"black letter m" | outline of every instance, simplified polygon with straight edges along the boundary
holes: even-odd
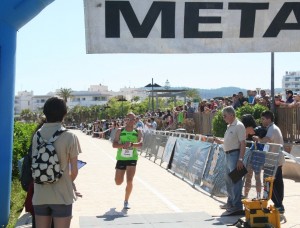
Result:
[[[129,1],[105,1],[105,14],[106,38],[120,38],[120,12],[121,12],[131,33],[134,38],[147,38],[158,17],[161,11],[161,38],[175,38],[175,2],[153,2],[142,24],[140,24]]]

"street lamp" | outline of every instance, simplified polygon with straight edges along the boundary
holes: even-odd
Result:
[[[124,95],[120,96],[118,100],[116,100],[122,102],[121,105],[122,115],[122,119],[124,119],[123,106],[123,102],[125,101],[127,101],[125,97],[123,96]]]
[[[152,112],[154,112],[154,100],[153,91],[154,93],[153,89],[154,87],[158,88],[156,87],[161,87],[161,86],[155,83],[153,83],[153,79],[152,77],[152,82],[148,84],[144,87],[149,88],[151,87],[152,89],[151,88],[152,102]]]

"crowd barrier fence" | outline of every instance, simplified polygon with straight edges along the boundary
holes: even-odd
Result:
[[[140,154],[143,155],[155,163],[160,159],[159,166],[164,165],[167,170],[194,187],[205,191],[211,195],[221,197],[227,195],[225,184],[225,154],[222,145],[214,144],[212,138],[203,135],[180,132],[160,131],[153,132],[144,134],[144,139],[143,146],[140,150]],[[249,198],[256,198],[262,194],[257,191],[262,191],[263,179],[268,176],[275,176],[278,165],[279,156],[281,152],[290,159],[294,159],[300,165],[300,159],[294,157],[284,151],[282,145],[274,144],[265,144],[264,151],[260,151],[247,147],[243,162],[249,171],[244,179],[244,184],[243,195],[245,192],[245,186],[251,187],[247,194]],[[271,147],[275,151],[274,146],[278,147],[278,152],[268,152]],[[253,174],[254,169],[260,169],[260,172],[255,172],[253,178],[247,175]],[[262,181],[256,182],[259,176]],[[260,185],[257,188],[257,183]]]

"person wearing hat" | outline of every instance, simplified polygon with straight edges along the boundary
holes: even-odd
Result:
[[[293,95],[293,94],[292,90],[287,90],[286,93],[286,103],[289,104],[294,102]]]

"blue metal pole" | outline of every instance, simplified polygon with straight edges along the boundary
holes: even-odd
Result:
[[[12,174],[12,151],[13,139],[14,95],[15,73],[16,38],[16,29],[10,25],[0,21],[0,92],[0,100],[1,98],[0,107],[0,137],[1,141],[0,154],[0,178],[1,182],[0,193],[0,227],[4,226],[5,227],[8,223],[10,211],[10,198]]]
[[[0,154],[0,178],[1,182],[0,191],[0,227],[7,225],[9,220],[10,208],[11,182],[12,178],[12,164],[13,138],[14,94],[15,72],[16,39],[16,31],[19,29],[41,12],[45,7],[55,0],[38,0],[40,1],[32,0],[1,0],[0,3],[0,101],[0,137],[1,141]]]

